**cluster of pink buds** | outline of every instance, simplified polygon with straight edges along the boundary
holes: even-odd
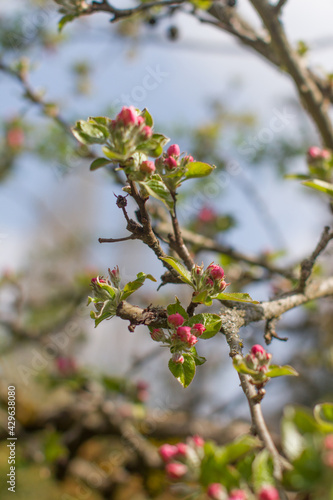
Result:
[[[208,486],[207,491],[207,495],[209,499],[214,500],[249,500],[249,496],[247,492],[242,489],[234,489],[228,494],[224,486],[219,483],[213,483]],[[278,491],[273,486],[269,486],[262,488],[258,494],[258,500],[278,500],[280,499]],[[251,499],[253,498],[251,494]]]
[[[212,262],[205,270],[203,265],[201,266],[194,266],[192,270],[192,279],[195,285],[196,289],[195,295],[201,292],[207,291],[207,295],[215,295],[220,293],[224,291],[229,284],[224,280],[224,271],[222,267],[213,263]]]
[[[179,312],[168,316],[167,320],[168,322],[168,333],[165,333],[163,329],[159,328],[153,329],[150,333],[151,337],[154,341],[167,343],[176,350],[172,357],[172,362],[179,364],[184,364],[184,358],[181,352],[189,349],[195,345],[198,341],[199,337],[203,334],[206,329],[204,325],[200,323],[195,324],[191,326],[184,326],[185,318]]]
[[[124,106],[121,111],[116,118],[112,123],[113,128],[126,128],[127,132],[133,128],[143,139],[148,140],[152,135],[152,128],[145,124],[145,120],[143,116],[139,115],[137,111],[133,106],[127,107]]]
[[[198,478],[200,468],[200,464],[203,457],[203,452],[204,440],[199,436],[194,436],[188,439],[186,443],[180,442],[175,445],[165,444],[160,447],[159,452],[161,457],[165,464],[165,469],[169,479],[174,480],[185,479],[183,478],[194,480]]]
[[[117,265],[115,268],[111,270],[109,268],[109,272],[110,280],[113,286],[114,286],[117,288],[119,288],[120,282],[120,275],[119,268]]]
[[[254,383],[260,384],[264,380],[270,364],[272,357],[272,355],[265,350],[261,345],[257,344],[251,348],[250,353],[246,355],[244,359],[246,364],[248,368],[257,372],[258,375],[252,376]]]
[[[327,160],[331,158],[331,152],[325,149],[322,149],[316,146],[313,146],[308,149],[308,157],[309,161]]]
[[[181,169],[186,167],[190,163],[194,161],[193,157],[188,155],[180,158],[181,154],[180,150],[179,145],[173,144],[168,147],[166,154],[165,152],[162,157],[158,158],[155,162],[156,167],[160,173],[164,173],[167,174],[176,169]]]
[[[144,160],[140,165],[140,169],[141,173],[149,175],[151,175],[155,172],[156,168],[154,162],[149,160]]]

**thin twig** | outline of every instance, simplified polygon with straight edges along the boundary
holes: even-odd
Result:
[[[289,0],[279,0],[275,6],[274,7],[275,12],[278,14],[279,14],[284,6],[287,2]]]
[[[307,281],[312,273],[313,267],[317,259],[321,252],[325,249],[329,242],[329,241],[333,239],[333,232],[330,232],[330,227],[326,226],[317,245],[310,258],[304,260],[301,264],[301,268],[299,284],[297,290],[302,293],[305,289]]]

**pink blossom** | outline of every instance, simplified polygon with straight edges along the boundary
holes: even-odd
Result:
[[[324,448],[327,450],[333,450],[333,434],[330,434],[326,436],[324,440]]]
[[[177,161],[171,156],[170,156],[165,159],[165,164],[168,168],[172,169],[177,167],[178,165]]]
[[[159,453],[164,462],[168,462],[177,455],[178,451],[177,447],[173,445],[167,444],[163,444],[159,449]]]
[[[158,342],[163,340],[164,339],[164,335],[163,330],[159,329],[152,329],[154,330],[150,332],[151,339]]]
[[[150,127],[146,125],[147,126],[144,126],[142,130],[142,134],[144,135],[145,139],[148,139],[152,137],[152,132],[153,134],[151,127]]]
[[[224,276],[224,272],[223,268],[217,265],[211,264],[208,268],[210,276],[215,280],[221,280]]]
[[[252,346],[251,350],[251,354],[255,355],[256,356],[258,354],[265,354],[266,351],[265,350],[261,345],[257,344],[253,346]]]
[[[125,126],[129,125],[133,125],[137,123],[137,118],[138,118],[136,109],[133,106],[127,107],[124,106],[121,111],[117,116],[117,120],[118,122],[122,122]]]
[[[330,151],[329,151],[325,149],[324,148],[321,152],[321,157],[324,159],[330,159],[331,155]]]
[[[184,342],[188,342],[191,337],[192,337],[191,332],[191,328],[187,326],[181,326],[177,328],[177,335],[180,340]]]
[[[310,158],[315,159],[320,158],[321,156],[321,150],[320,148],[316,146],[313,146],[308,149],[308,154]]]
[[[261,500],[279,500],[280,498],[277,489],[271,486],[266,486],[268,487],[264,487],[259,493],[259,495],[258,499]]]
[[[140,166],[140,170],[141,172],[150,174],[154,173],[156,169],[155,165],[153,161],[145,160],[147,161],[143,161]]]
[[[230,495],[228,500],[246,500],[247,498],[246,492],[245,492],[242,490],[233,490]]]
[[[208,497],[213,500],[220,500],[222,497],[224,491],[222,485],[219,483],[213,483],[208,486],[207,493]]]
[[[189,346],[193,346],[198,342],[198,338],[194,335],[190,335],[190,336],[187,342]]]
[[[216,212],[212,209],[208,207],[203,207],[200,211],[198,215],[198,220],[202,222],[211,222],[215,220],[216,218]]]
[[[22,129],[18,127],[13,127],[8,130],[6,137],[7,144],[9,147],[14,149],[23,147],[24,141],[24,133]]]
[[[193,162],[194,160],[194,158],[192,156],[188,155],[189,156],[185,156],[184,159],[187,163]]]
[[[194,325],[193,326],[191,330],[192,334],[196,336],[201,336],[204,332],[206,329],[204,325],[199,323]]]
[[[169,324],[173,325],[174,327],[178,327],[182,325],[184,322],[185,321],[182,315],[178,313],[177,313],[170,315],[167,319]]]
[[[169,478],[172,479],[179,479],[183,477],[187,472],[187,466],[184,464],[176,462],[171,462],[173,463],[168,463],[166,466],[166,472]]]
[[[172,144],[174,145],[170,145],[167,151],[168,156],[177,156],[177,158],[180,154],[180,149],[178,145],[176,144]]]
[[[204,441],[202,437],[198,435],[194,435],[192,438],[192,439],[194,443],[197,447],[203,447],[204,445]]]
[[[188,451],[188,446],[184,443],[181,442],[176,445],[178,451],[178,455],[181,455],[186,456]]]
[[[179,353],[174,353],[172,357],[172,361],[175,363],[179,364],[183,364],[184,362],[184,356]]]
[[[223,280],[222,279],[219,283],[219,290],[222,291],[229,285]]]
[[[138,116],[137,119],[137,124],[138,126],[142,125],[145,121],[145,120],[142,116]]]

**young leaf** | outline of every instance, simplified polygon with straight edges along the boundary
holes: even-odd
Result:
[[[209,175],[214,169],[215,167],[205,163],[199,162],[192,162],[188,164],[186,174],[185,172],[185,177],[186,179],[202,177]]]
[[[58,23],[58,31],[61,32],[65,25],[70,22],[78,16],[68,14],[68,15],[63,16]]]
[[[253,462],[252,467],[252,479],[255,491],[257,492],[265,485],[270,485],[274,486],[275,483],[273,475],[274,471],[272,459],[268,451],[265,449],[258,453]]]
[[[222,324],[222,320],[219,316],[215,314],[203,313],[204,314],[199,314],[192,317],[188,320],[185,324],[189,326],[193,326],[195,324],[200,323],[204,325],[206,330],[200,337],[200,339],[208,339],[214,337],[218,333],[220,329]]]
[[[224,300],[228,300],[242,302],[255,304],[259,304],[259,302],[252,299],[249,294],[245,293],[221,293],[212,297],[215,299]]]
[[[176,302],[173,304],[169,304],[167,307],[167,311],[169,316],[170,315],[178,313],[182,315],[185,319],[188,319],[188,315],[184,308],[182,307],[178,298],[176,297],[175,296]]]
[[[331,403],[324,403],[320,404],[317,404],[314,409],[314,414],[315,418],[320,425],[324,432],[333,432],[333,404]]]
[[[252,375],[253,376],[257,375],[257,373],[256,371],[249,368],[245,362],[243,357],[240,355],[235,355],[233,359],[233,365],[237,372],[244,374]]]
[[[172,211],[174,210],[174,201],[169,190],[165,185],[160,176],[156,174],[154,175],[148,180],[144,182],[139,182],[139,184],[145,188],[148,194],[161,201]]]
[[[269,369],[266,373],[267,378],[268,377],[273,378],[281,376],[298,376],[298,372],[292,367],[288,365],[281,366],[275,365],[270,365]]]
[[[101,157],[96,159],[91,163],[90,168],[91,171],[97,170],[97,169],[105,166],[109,164],[110,164],[110,160],[106,159]]]
[[[198,355],[195,347],[193,347],[195,346],[191,347],[190,352],[192,355],[196,365],[197,366],[204,364],[206,362],[206,358]]]
[[[106,146],[105,146],[101,148],[106,157],[110,159],[111,161],[116,162],[123,161],[127,160],[126,155],[122,155],[121,153],[115,152],[108,147]]]
[[[302,184],[309,187],[314,189],[328,194],[329,195],[333,197],[333,184],[317,179],[312,179],[314,180],[307,181],[303,181]]]
[[[151,275],[150,274],[146,275],[147,274],[141,272],[141,273],[137,274],[137,279],[133,281],[126,284],[121,295],[121,300],[124,300],[141,287],[146,279],[156,282],[156,279]]]
[[[191,280],[191,275],[189,271],[176,259],[172,257],[168,256],[169,257],[162,258],[160,259],[166,262],[174,268],[178,273],[181,277],[183,281],[193,287],[193,284]]]
[[[171,372],[183,387],[186,388],[192,381],[195,374],[196,365],[192,355],[184,352],[184,364],[174,363],[171,358],[168,365]]]

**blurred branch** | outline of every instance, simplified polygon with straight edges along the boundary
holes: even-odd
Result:
[[[275,11],[278,15],[282,9],[287,2],[289,0],[279,0],[275,6],[274,7],[274,8]]]
[[[309,258],[304,260],[301,264],[301,268],[299,284],[297,290],[300,292],[304,292],[308,278],[310,277],[314,265],[316,260],[320,254],[326,247],[328,245],[329,241],[333,239],[333,232],[330,232],[330,227],[326,226],[321,236],[320,240],[312,254]]]
[[[327,108],[327,103],[311,74],[310,74],[300,57],[290,44],[288,40],[282,24],[276,14],[274,7],[265,0],[249,0],[259,15],[270,36],[272,48],[280,61],[293,80],[297,88],[302,104],[314,121],[321,136],[323,144],[328,148],[333,149],[333,130],[332,125]]]
[[[104,12],[112,14],[111,22],[115,22],[121,19],[132,17],[134,15],[143,12],[151,10],[152,8],[167,7],[172,7],[179,6],[186,3],[188,0],[162,0],[144,3],[141,4],[136,7],[125,9],[120,9],[113,6],[106,0],[102,0],[101,2],[93,1],[91,5],[86,9],[82,13],[82,15],[88,15],[95,12]]]

